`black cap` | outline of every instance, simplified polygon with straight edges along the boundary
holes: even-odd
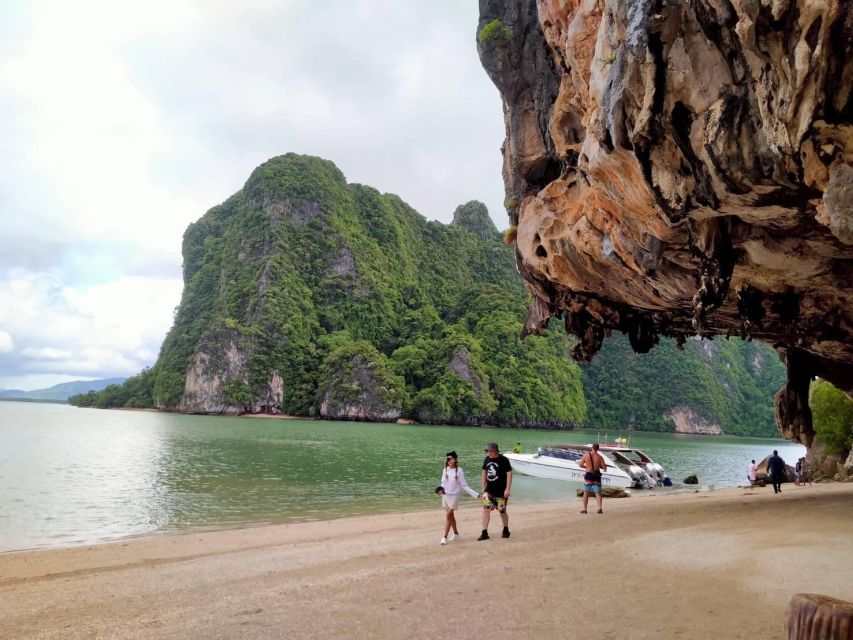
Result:
[[[499,452],[499,447],[497,443],[489,443],[488,445],[487,443],[485,450],[486,452],[493,451]]]

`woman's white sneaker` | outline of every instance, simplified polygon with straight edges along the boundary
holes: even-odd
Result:
[[[446,538],[447,542],[452,542],[455,540],[456,540],[458,534],[452,533]]]
[[[440,543],[441,545],[445,545],[449,542],[448,541],[446,537],[442,537]]]

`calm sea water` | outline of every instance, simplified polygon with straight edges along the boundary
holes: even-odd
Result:
[[[0,551],[83,544],[148,533],[201,527],[333,518],[341,516],[439,507],[433,490],[439,479],[446,450],[455,449],[473,487],[477,489],[484,444],[494,440],[507,450],[518,440],[530,451],[543,444],[591,442],[599,436],[594,433],[218,417],[84,409],[62,405],[0,402]],[[632,434],[631,444],[648,452],[676,482],[696,472],[701,484],[732,485],[742,482],[749,458],[760,459],[776,448],[789,462],[804,454],[805,448],[778,440],[648,434]],[[574,500],[575,484],[516,476],[513,486],[514,503]]]

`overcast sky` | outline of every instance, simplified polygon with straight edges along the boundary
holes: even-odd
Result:
[[[506,228],[500,167],[503,127],[499,95],[478,63],[475,42],[477,3],[473,0],[324,0],[255,0],[39,1],[0,0],[0,388],[34,389],[69,380],[131,375],[154,362],[182,291],[180,246],[184,228],[241,187],[254,167],[273,156],[295,151],[334,160],[349,180],[397,194],[427,217],[449,222],[457,204],[476,198],[486,203],[498,228]]]

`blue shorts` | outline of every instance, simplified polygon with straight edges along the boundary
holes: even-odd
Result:
[[[584,492],[591,493],[601,493],[601,484],[595,483],[597,484],[590,484],[584,483],[583,486]]]

